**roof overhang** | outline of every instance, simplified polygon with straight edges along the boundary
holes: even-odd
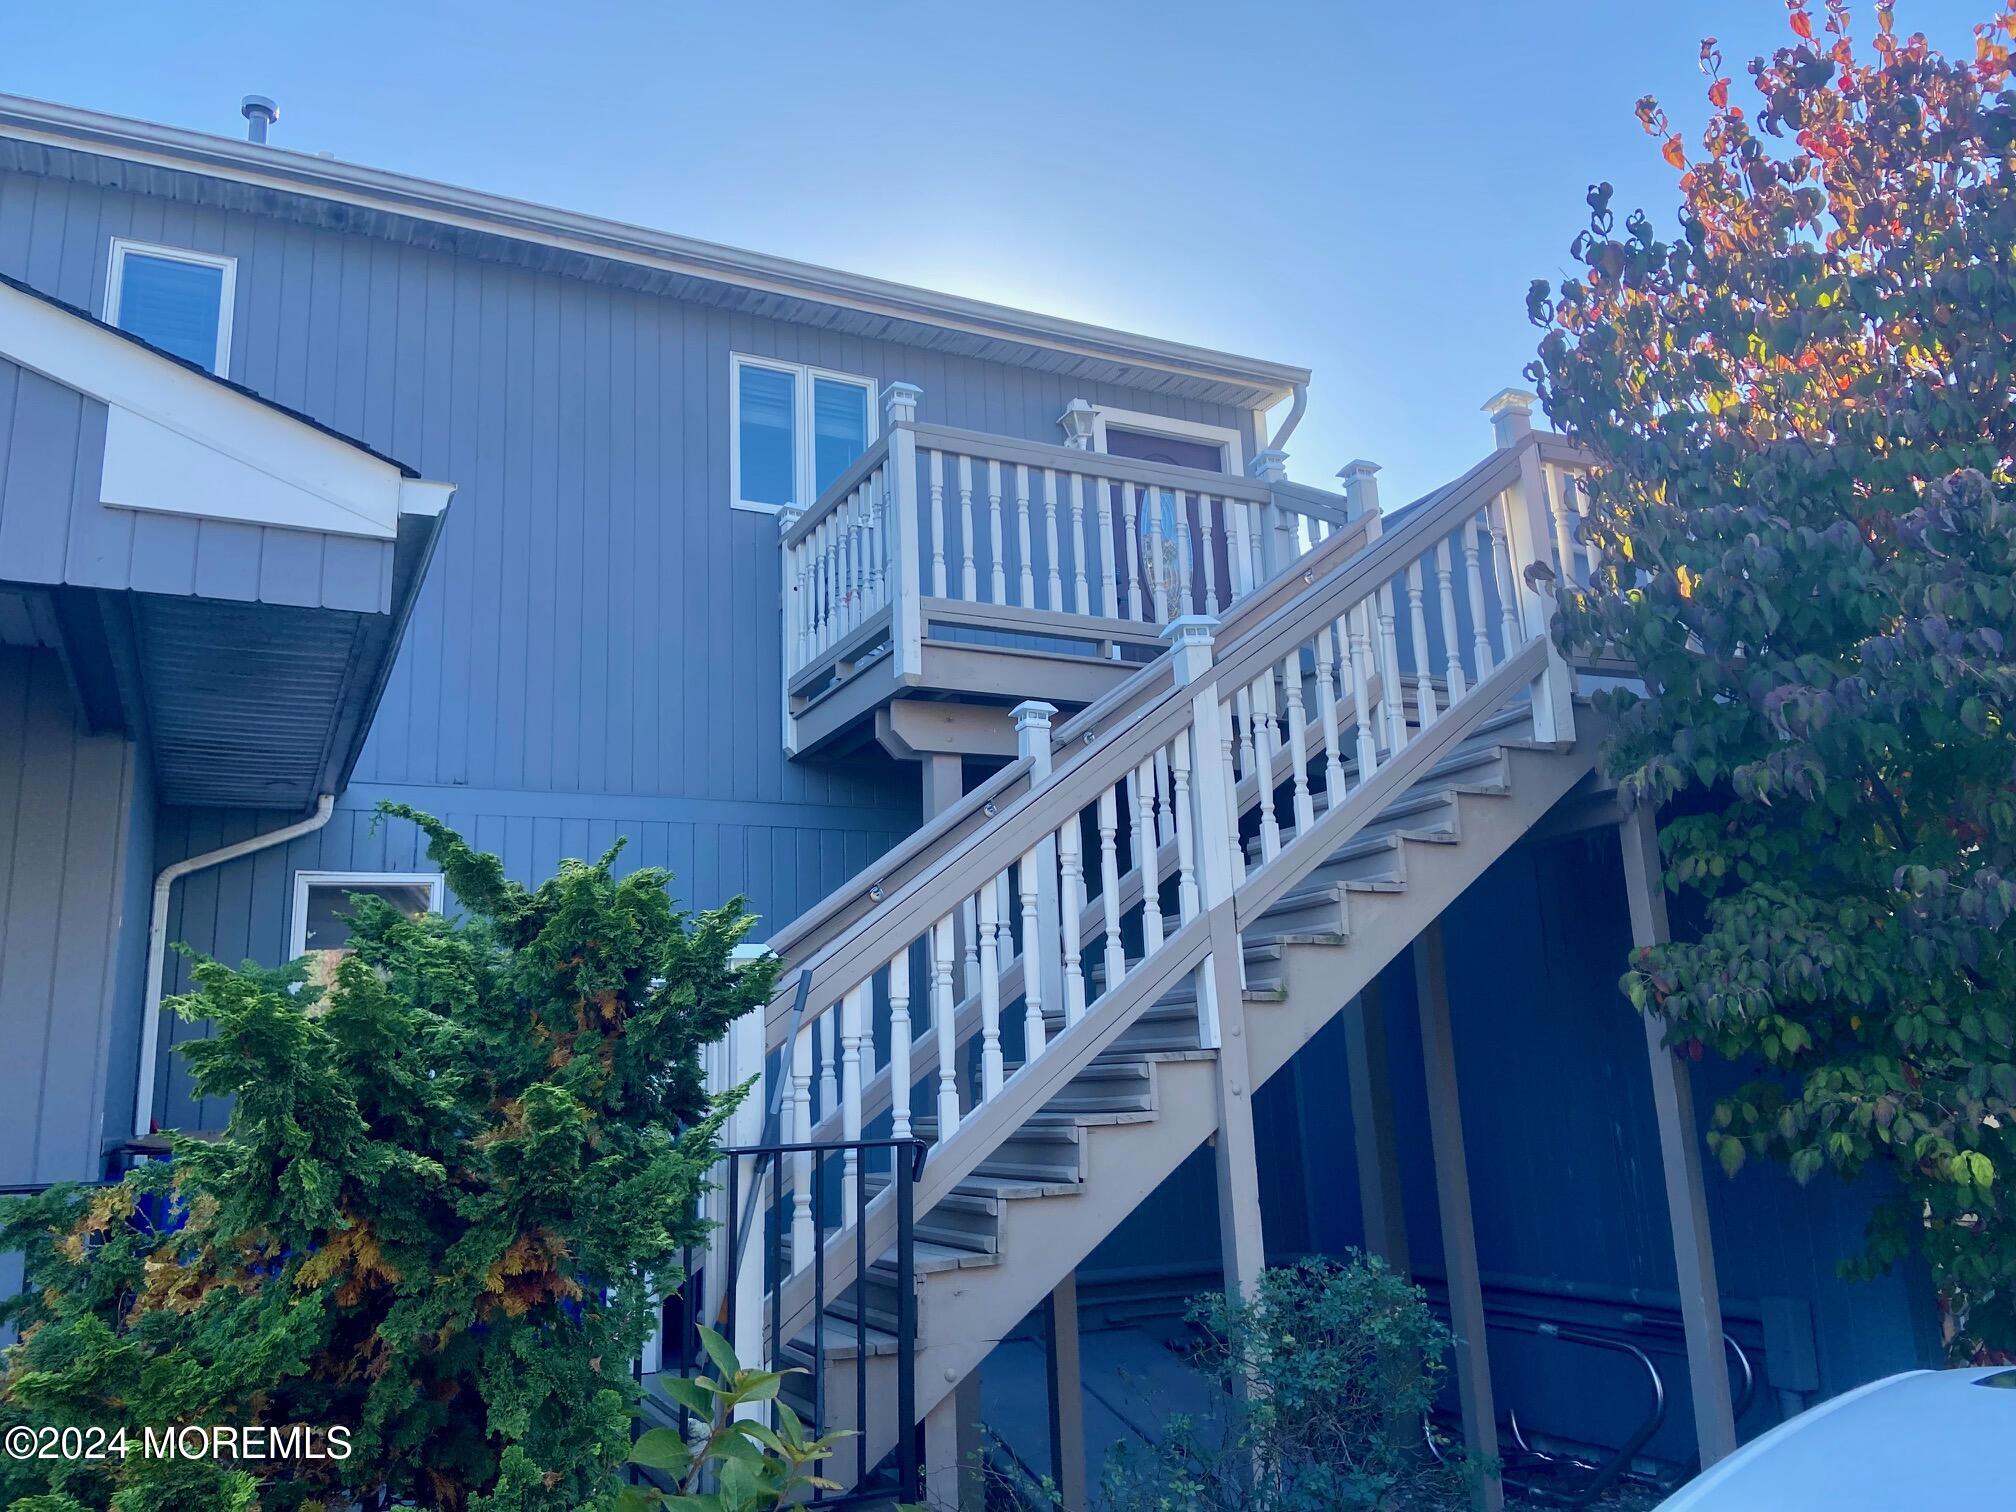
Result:
[[[149,751],[159,800],[176,805],[296,809],[342,787],[357,759],[454,489],[14,282],[0,279],[0,371],[49,425],[14,426],[0,447],[0,497],[7,499],[10,548],[0,559],[0,591],[13,604],[6,641],[56,650],[78,702],[93,727],[129,730]]]
[[[0,141],[21,146],[0,157],[0,165],[330,224],[332,207],[346,207],[345,227],[404,241],[433,240],[456,248],[769,315],[904,340],[936,349],[1017,360],[1085,378],[1252,408],[1273,405],[1310,377],[1306,369],[1138,335],[753,252],[335,160],[13,96],[0,95]],[[471,238],[496,238],[511,248],[473,246]]]

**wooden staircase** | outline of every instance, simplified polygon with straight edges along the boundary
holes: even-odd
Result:
[[[1326,543],[1235,606],[1224,621],[1177,619],[1168,652],[1053,734],[1034,705],[1023,757],[774,942],[786,965],[752,1068],[782,1079],[786,1140],[820,1145],[885,1133],[930,1145],[914,1189],[915,1411],[927,1414],[1190,1153],[1238,1118],[1250,1133],[1250,1096],[1592,769],[1596,739],[1550,636],[1551,588],[1574,558],[1563,470],[1581,461],[1551,436],[1525,436],[1380,529]],[[736,1328],[743,1355],[817,1370],[824,1420],[861,1428],[872,1464],[898,1442],[899,1271],[890,1177],[866,1169],[835,1204],[796,1156],[766,1196],[781,1255],[760,1308],[744,1307]]]
[[[1162,996],[918,1220],[915,1259],[918,1299],[917,1409],[927,1412],[1219,1126],[1210,1063],[1218,1053],[1201,1042],[1195,982],[1191,980]],[[1245,1024],[1255,1085],[1272,1076],[1471,882],[1591,770],[1593,741],[1536,742],[1525,709],[1513,709],[1440,764],[1267,911],[1243,937]],[[868,1427],[871,1461],[894,1444],[895,1254],[889,1250],[872,1266],[869,1287]],[[826,1412],[836,1422],[855,1422],[856,1310],[849,1299],[828,1306],[825,1330]],[[785,1362],[809,1369],[816,1363],[809,1325],[788,1341]],[[915,1119],[915,1133],[936,1142],[936,1119]],[[884,1190],[888,1177],[869,1177],[869,1198]],[[1064,1028],[1062,1014],[1045,1014],[1053,1032]],[[808,1413],[812,1402],[800,1394],[793,1405]]]

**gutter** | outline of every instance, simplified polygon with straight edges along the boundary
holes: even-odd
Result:
[[[319,795],[311,815],[284,827],[170,864],[158,874],[153,888],[146,969],[146,988],[133,1129],[135,1139],[153,1134],[154,1085],[159,1046],[159,1021],[162,1002],[169,903],[174,883],[186,876],[322,829],[333,815],[334,793]]]
[[[1293,401],[1290,411],[1273,437],[1267,444],[1269,450],[1282,451],[1305,415],[1307,407],[1307,381],[1296,381],[1292,388]]]
[[[273,192],[300,194],[721,283],[1101,360],[1148,367],[1180,376],[1249,385],[1278,395],[1309,376],[1309,370],[1014,308],[428,180],[275,147],[0,93],[0,136],[231,181]]]

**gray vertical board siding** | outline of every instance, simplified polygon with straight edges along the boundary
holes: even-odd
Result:
[[[794,806],[627,799],[607,803],[576,799],[559,814],[538,813],[539,795],[485,795],[352,786],[325,828],[287,844],[192,874],[177,886],[171,902],[167,933],[227,962],[282,963],[290,952],[293,875],[300,870],[433,872],[421,834],[407,821],[379,818],[372,807],[379,796],[412,800],[450,823],[480,848],[501,854],[512,879],[531,887],[548,878],[563,858],[595,858],[623,839],[618,872],[659,865],[673,872],[672,893],[682,907],[703,910],[742,894],[762,919],[759,934],[787,921],[851,877],[907,833],[915,818],[912,808],[856,811],[844,806]],[[276,811],[161,810],[156,867],[277,829],[298,816]],[[170,1014],[162,1021],[162,1057],[156,1073],[156,1117],[163,1127],[221,1128],[229,1108],[192,1097],[184,1067],[171,1048],[209,1030]],[[188,962],[177,955],[167,964],[166,991],[171,994],[191,990]],[[451,891],[444,906],[452,916],[461,908]],[[509,808],[482,807],[509,798]]]
[[[1677,1287],[1642,1028],[1618,987],[1631,942],[1614,834],[1514,849],[1466,891],[1445,915],[1451,1012],[1479,1255],[1490,1299],[1576,1316],[1575,1304],[1514,1295],[1491,1286],[1500,1277],[1641,1293],[1649,1310]],[[1778,1165],[1754,1161],[1732,1180],[1711,1169],[1706,1189],[1723,1299],[1732,1318],[1754,1320],[1766,1299],[1789,1298],[1812,1311],[1823,1395],[1937,1360],[1937,1331],[1927,1330],[1930,1284],[1915,1264],[1865,1283],[1841,1280],[1835,1265],[1861,1248],[1864,1223],[1888,1186],[1874,1175],[1850,1184],[1828,1174],[1801,1187]],[[1342,1019],[1324,1029],[1256,1097],[1269,1258],[1282,1259],[1302,1246],[1333,1255],[1362,1245]],[[1642,1409],[1642,1379],[1626,1361],[1496,1329],[1491,1344],[1501,1407],[1515,1407],[1525,1428],[1619,1443]],[[1208,1151],[1197,1152],[1134,1211],[1079,1269],[1088,1279],[1129,1277],[1180,1266],[1202,1278],[1215,1274],[1214,1188]],[[1382,974],[1403,1193],[1414,1260],[1427,1275],[1442,1270],[1412,967],[1404,954]],[[1650,1451],[1677,1460],[1694,1451],[1684,1352],[1679,1332],[1638,1338],[1660,1362],[1668,1395],[1667,1420]],[[1708,1058],[1695,1068],[1703,1137],[1716,1099],[1756,1073]],[[1748,1437],[1778,1419],[1772,1390],[1765,1384],[1739,1427]],[[1756,1345],[1755,1321],[1729,1325]]]
[[[390,606],[393,544],[382,541],[114,508],[100,502],[107,410],[101,402],[0,356],[0,579],[162,593],[382,613]]]
[[[231,376],[460,489],[357,776],[361,780],[506,789],[733,797],[760,801],[885,804],[897,781],[787,762],[782,749],[777,549],[771,518],[729,509],[728,358],[734,350],[922,385],[921,419],[1055,441],[1057,417],[1072,397],[1252,430],[1245,412],[796,325],[367,238],[19,174],[0,174],[0,267],[71,303],[99,308],[110,237],[124,234],[239,258]]]
[[[151,813],[135,746],[121,736],[88,734],[54,652],[0,648],[0,1042],[7,1046],[6,1093],[0,1097],[0,1184],[92,1178],[100,1171],[103,1141],[124,1135],[132,1101],[107,1085],[126,1050],[114,1040],[137,1025],[136,999],[126,1001],[139,979],[133,941],[144,947]]]

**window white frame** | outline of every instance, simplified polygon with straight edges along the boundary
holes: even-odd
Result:
[[[1220,448],[1224,473],[1241,477],[1246,472],[1242,437],[1236,428],[1186,420],[1105,406],[1094,405],[1093,410],[1093,450],[1104,453],[1108,450],[1107,429],[1109,424],[1128,431],[1162,435],[1215,445]]]
[[[299,958],[306,950],[305,936],[310,889],[317,887],[340,886],[352,890],[366,886],[405,885],[426,885],[429,891],[429,911],[441,912],[444,899],[444,878],[438,873],[378,872],[304,870],[295,872],[289,932],[288,960]]]
[[[813,489],[814,473],[813,384],[820,379],[857,386],[865,391],[867,403],[867,445],[872,446],[879,438],[878,390],[874,380],[861,375],[739,353],[731,353],[729,379],[729,407],[730,495],[732,508],[775,516],[786,506],[743,499],[741,487],[740,428],[740,380],[743,367],[752,367],[793,376],[795,383],[794,416],[794,489],[797,509],[809,508],[817,499]]]
[[[235,301],[235,276],[237,261],[234,257],[114,237],[111,244],[103,311],[104,323],[117,328],[125,259],[130,254],[221,269],[216,353],[209,369],[218,376],[227,378]]]

